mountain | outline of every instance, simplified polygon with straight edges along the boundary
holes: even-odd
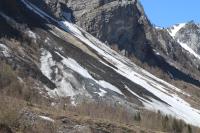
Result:
[[[197,58],[199,59],[199,32],[200,28],[198,24],[196,24],[192,21],[190,22],[177,25],[177,28],[175,28],[171,31],[176,30],[175,31],[173,34],[170,32],[170,33],[175,39],[176,40],[181,44],[181,46],[191,54]],[[175,25],[174,27],[176,27]]]
[[[67,16],[72,16],[70,20],[78,25],[97,38],[114,48],[120,51],[124,55],[131,58],[135,57],[143,62],[147,62],[150,66],[154,66],[158,67],[166,73],[170,73],[175,79],[183,80],[190,83],[200,86],[199,79],[199,75],[197,75],[199,66],[199,62],[191,60],[191,57],[188,57],[188,54],[180,50],[181,48],[173,38],[165,31],[160,31],[154,28],[148,19],[146,15],[140,2],[134,1],[115,1],[111,0],[111,1],[102,2],[98,1],[70,1],[66,4],[69,9],[70,7],[72,14]],[[179,58],[180,53],[181,54],[187,57],[184,58]],[[155,53],[161,53],[162,57],[159,56]],[[64,14],[61,10],[60,14]]]
[[[142,6],[139,1],[119,0],[55,0],[2,0],[0,7],[0,69],[0,86],[2,107],[0,109],[0,120],[0,131],[13,132],[98,132],[102,133],[107,132],[157,132],[161,131],[174,132],[198,132],[200,123],[199,98],[200,94],[199,89],[200,85],[199,76],[199,50],[198,46],[199,26],[192,22],[176,25],[166,29],[159,29],[153,26],[146,16]],[[158,122],[151,123],[156,120]]]

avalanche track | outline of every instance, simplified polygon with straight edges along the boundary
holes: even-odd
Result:
[[[63,21],[59,21],[50,16],[38,8],[27,0],[19,0],[19,3],[42,19],[46,21],[46,24],[50,25],[51,32],[58,37],[62,39],[66,39],[65,34],[62,34],[62,36],[56,32],[54,32],[56,28],[63,32],[66,32],[70,34],[75,37],[86,46],[93,50],[98,56],[98,61],[102,63],[105,66],[113,70],[116,74],[121,76],[136,85],[140,86],[142,93],[138,93],[135,88],[125,83],[124,82],[124,87],[119,88],[117,85],[109,83],[109,81],[100,80],[94,79],[86,68],[80,64],[75,59],[71,58],[64,57],[62,54],[57,52],[57,54],[62,60],[62,65],[73,70],[86,78],[91,80],[95,83],[103,87],[103,88],[107,88],[116,93],[125,99],[126,96],[125,91],[131,94],[139,100],[143,104],[145,109],[156,111],[160,110],[162,113],[170,115],[183,120],[188,123],[196,126],[200,126],[200,111],[191,107],[192,106],[179,96],[180,94],[185,96],[190,97],[188,94],[177,88],[158,78],[137,66],[128,59],[119,54],[111,49],[88,33],[76,25],[68,22],[64,20]],[[41,60],[41,70],[43,74],[51,80],[50,76],[51,72],[51,65],[53,66],[57,65],[61,67],[61,65],[52,60],[52,56],[50,52],[43,50]],[[54,81],[58,88],[57,89],[59,90],[55,91],[49,90],[49,94],[52,95],[55,93],[58,95],[67,96],[73,96],[77,94],[77,93],[73,91],[72,87],[63,80],[60,81]],[[106,95],[107,91],[101,88],[98,94],[102,97]],[[65,86],[68,86],[68,91],[64,90]],[[66,72],[62,73],[67,76]]]

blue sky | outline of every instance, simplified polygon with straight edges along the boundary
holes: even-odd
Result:
[[[198,23],[200,23],[200,0],[140,0],[143,6],[148,17],[151,21],[154,24],[158,26],[165,27],[171,26],[171,25],[179,23],[186,22],[193,20]]]

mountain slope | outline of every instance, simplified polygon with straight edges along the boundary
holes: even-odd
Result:
[[[156,77],[138,66],[124,56],[111,49],[94,37],[78,26],[64,19],[60,20],[48,14],[32,3],[27,0],[18,0],[14,6],[19,13],[12,16],[14,12],[8,9],[4,9],[0,12],[1,24],[5,28],[1,34],[0,56],[2,61],[4,61],[11,66],[14,70],[19,71],[18,79],[26,85],[28,81],[26,79],[30,78],[34,81],[31,87],[39,91],[45,99],[49,100],[51,105],[59,104],[60,99],[70,97],[71,103],[77,105],[83,101],[100,101],[114,106],[117,105],[123,106],[131,112],[136,112],[140,109],[145,109],[153,111],[159,111],[163,113],[185,121],[187,123],[196,126],[200,126],[200,111],[184,100],[183,97],[190,99],[192,96],[186,92]],[[4,31],[15,31],[8,34]],[[5,4],[5,6],[11,6],[6,4]]]
[[[149,21],[139,1],[135,0],[131,1],[117,1],[113,0],[101,2],[97,0],[93,1],[88,0],[86,1],[71,1],[61,4],[71,9],[71,21],[75,23],[96,37],[124,55],[130,58],[135,58],[135,57],[141,61],[149,64],[149,66],[156,67],[160,69],[165,73],[178,80],[182,80],[187,83],[197,85],[195,86],[200,86],[199,77],[198,73],[199,73],[198,67],[199,65],[199,61],[193,61],[190,56],[186,52],[181,50],[181,46],[165,31],[155,29]],[[61,8],[55,8],[60,11],[61,17],[65,10]],[[48,2],[44,1],[48,6]],[[184,58],[180,58],[181,54]]]

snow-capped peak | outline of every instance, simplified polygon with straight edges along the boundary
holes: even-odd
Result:
[[[181,29],[187,24],[185,23],[179,23],[181,24],[177,24],[173,26],[167,30],[172,37],[174,38],[177,32],[181,30],[179,29]]]
[[[177,31],[178,32],[184,27],[186,27],[186,25],[190,25],[190,24],[194,25],[193,24],[199,27],[199,26],[197,23],[196,25],[194,21],[190,21],[186,23],[181,23],[173,26],[167,29],[167,30],[172,37],[179,43],[181,47],[187,51],[189,53],[198,59],[200,59],[200,56],[195,48],[195,46],[194,48],[191,44],[191,42],[185,42],[183,37],[185,36],[184,33],[181,35],[177,35]],[[186,33],[190,36],[192,36],[192,34],[190,33]],[[195,43],[194,41],[193,43]]]

